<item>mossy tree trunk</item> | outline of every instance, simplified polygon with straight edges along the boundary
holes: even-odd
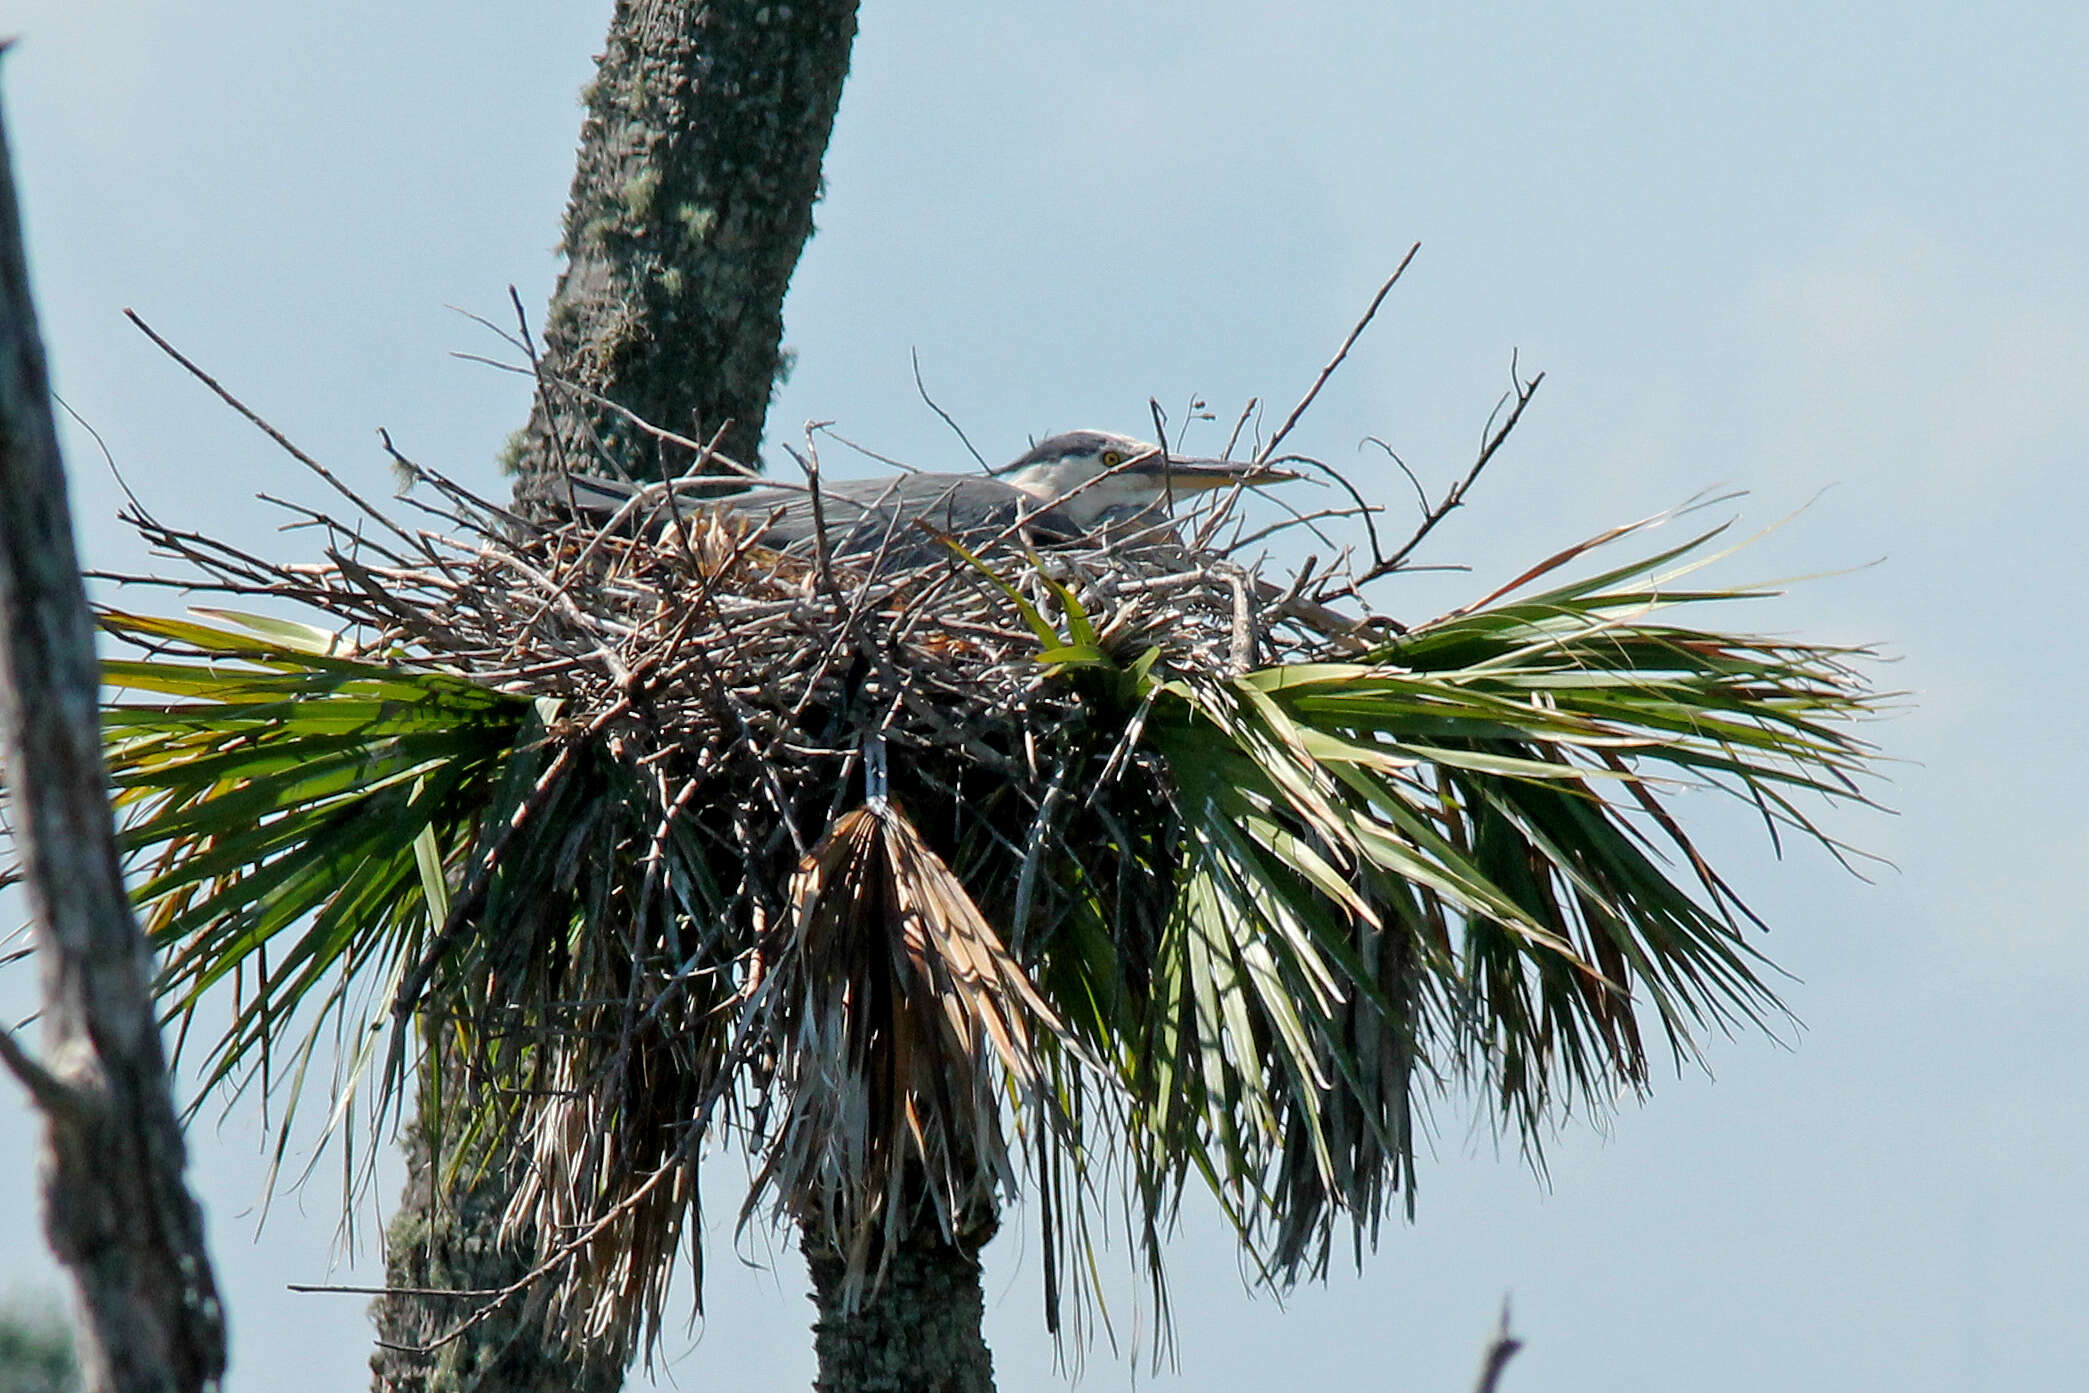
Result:
[[[482,1304],[477,1297],[433,1295],[438,1292],[480,1292],[502,1288],[530,1270],[537,1256],[528,1243],[501,1240],[501,1219],[518,1177],[509,1158],[499,1158],[475,1175],[476,1156],[461,1167],[439,1166],[426,1124],[416,1121],[407,1144],[408,1184],[386,1236],[388,1285],[421,1295],[393,1295],[372,1303],[379,1345],[371,1361],[375,1389],[432,1393],[471,1389],[496,1393],[614,1393],[624,1382],[622,1353],[576,1349],[546,1333],[541,1295],[514,1300],[460,1338],[429,1349]]]
[[[814,1330],[819,1367],[815,1393],[993,1393],[991,1357],[982,1335],[984,1308],[979,1252],[992,1233],[991,1227],[950,1244],[930,1224],[891,1254],[877,1285],[852,1309],[846,1298],[846,1258],[831,1243],[807,1230],[800,1241],[814,1285],[818,1317]]]
[[[856,0],[798,0],[788,3],[620,0],[589,99],[562,245],[568,260],[545,323],[545,375],[615,403],[651,424],[699,440],[729,426],[719,448],[730,458],[754,464],[780,362],[783,299],[805,242],[856,26]],[[678,472],[690,462],[687,452],[661,446],[615,409],[553,386],[540,396],[515,464],[526,477],[608,456],[635,473]]]
[[[704,440],[726,426],[721,451],[754,464],[781,359],[782,299],[812,225],[812,208],[856,29],[856,0],[618,0],[587,107],[563,240],[567,263],[545,321],[544,385],[512,457],[519,506],[542,507],[560,467],[601,470],[605,454],[629,473],[655,477],[687,468],[689,452],[660,444],[604,400],[676,434]],[[612,1390],[622,1382],[622,1359],[569,1347],[520,1306],[437,1351],[419,1352],[469,1313],[467,1299],[413,1294],[430,1289],[503,1289],[529,1269],[537,1247],[534,1234],[500,1240],[500,1224],[521,1160],[503,1157],[466,1183],[444,1183],[430,1167],[426,1137],[416,1137],[409,1153],[411,1177],[387,1242],[387,1284],[396,1290],[374,1306],[382,1346],[372,1361],[378,1393]]]

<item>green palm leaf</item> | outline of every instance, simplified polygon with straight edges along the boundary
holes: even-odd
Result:
[[[1598,1110],[1649,1080],[1642,1019],[1657,1027],[1679,1059],[1695,1056],[1704,1028],[1764,1023],[1781,1010],[1745,928],[1753,916],[1706,862],[1666,805],[1677,786],[1717,787],[1841,853],[1800,799],[1855,800],[1872,751],[1847,728],[1876,703],[1852,670],[1862,651],[1710,632],[1673,621],[1676,609],[1760,597],[1760,590],[1673,587],[1716,531],[1650,557],[1532,595],[1509,592],[1416,629],[1360,661],[1288,663],[1229,677],[1157,673],[1136,684],[1148,740],[1170,771],[1186,862],[1175,916],[1153,963],[1151,998],[1126,1019],[1166,1105],[1130,1113],[1153,1192],[1190,1168],[1210,1178],[1279,1274],[1324,1265],[1338,1221],[1374,1232],[1389,1190],[1411,1180],[1416,1073],[1422,1065],[1477,1085],[1533,1155],[1560,1109]],[[1067,644],[1045,656],[1074,666]]]
[[[238,628],[106,612],[104,627],[151,655],[105,663],[105,679],[116,691],[103,710],[112,780],[149,934],[162,955],[162,997],[185,1028],[212,989],[229,982],[239,986],[231,1023],[208,1050],[204,1088],[270,1086],[277,1037],[294,1021],[304,1030],[305,1052],[336,1025],[363,1032],[364,1020],[345,1021],[354,987],[414,959],[430,932],[422,856],[432,850],[438,863],[455,861],[469,844],[508,763],[522,758],[536,715],[532,704],[441,673],[334,656],[325,634],[281,621],[229,616]],[[293,1086],[280,1128],[287,1136],[298,1093]]]

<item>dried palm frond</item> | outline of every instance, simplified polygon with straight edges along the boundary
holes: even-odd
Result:
[[[1001,1130],[1004,1093],[1039,1105],[1039,1040],[1065,1031],[962,885],[898,809],[887,802],[845,812],[805,859],[790,884],[790,921],[777,956],[756,972],[752,988],[772,1039],[783,1102],[757,1190],[771,1192],[850,1258],[850,1270],[860,1284],[877,1252],[890,1252],[926,1219],[952,1241],[962,1230],[992,1229],[1002,1194],[1014,1194],[1018,1179]]]

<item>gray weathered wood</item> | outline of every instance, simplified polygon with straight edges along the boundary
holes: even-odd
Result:
[[[99,675],[92,622],[79,573],[4,131],[0,128],[0,772],[34,924],[43,1000],[41,1061],[0,1031],[0,1056],[28,1088],[44,1117],[41,1173],[45,1231],[74,1284],[80,1316],[79,1358],[94,1393],[192,1393],[217,1386],[225,1366],[225,1333],[198,1207],[183,1178],[185,1155],[149,989],[151,960],[126,896],[115,845],[99,731]]]

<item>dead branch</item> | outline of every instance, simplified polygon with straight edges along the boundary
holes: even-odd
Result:
[[[1474,1393],[1495,1393],[1502,1373],[1509,1361],[1522,1347],[1522,1342],[1511,1335],[1509,1303],[1505,1298],[1498,1327],[1484,1355],[1474,1387]]]
[[[43,1115],[42,1204],[45,1233],[78,1292],[82,1358],[89,1387],[123,1393],[197,1393],[217,1385],[225,1370],[225,1331],[199,1209],[184,1179],[185,1155],[146,974],[147,950],[130,909],[115,841],[98,725],[99,671],[90,616],[77,561],[4,128],[0,128],[0,500],[0,767],[6,771],[9,823],[30,903],[42,984],[43,1063],[0,1031],[0,1060],[21,1080]]]

